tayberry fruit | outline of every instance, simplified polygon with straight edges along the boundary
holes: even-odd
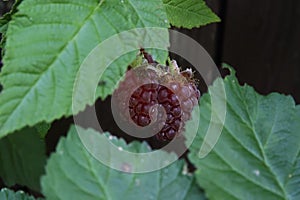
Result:
[[[124,121],[128,121],[132,120],[137,126],[145,127],[155,122],[160,125],[155,127],[161,127],[157,131],[156,138],[161,141],[170,141],[176,136],[184,131],[185,122],[191,118],[191,113],[195,105],[197,105],[200,93],[195,84],[192,71],[188,69],[182,72],[181,73],[175,62],[169,66],[165,66],[155,63],[152,64],[146,63],[131,70],[126,73],[125,78],[119,85],[119,86],[114,93],[116,103],[114,105],[118,107],[119,113]],[[159,111],[164,110],[164,112]]]

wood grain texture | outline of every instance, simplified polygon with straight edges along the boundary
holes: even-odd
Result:
[[[218,29],[221,23],[214,23],[198,28],[188,29],[180,28],[182,29],[174,28],[174,29],[179,31],[189,36],[195,40],[204,47],[214,60],[216,59],[217,49],[219,45],[220,44],[217,44],[218,40],[217,35],[218,37]],[[209,7],[219,16],[222,2],[219,0],[207,0],[206,2]],[[188,49],[192,52],[194,50],[187,47],[187,51]],[[183,48],[185,48],[184,45]]]
[[[300,100],[300,26],[299,22],[300,16],[300,1],[296,0],[283,1],[279,0],[252,1],[248,0],[241,1],[233,0],[228,0],[225,25],[223,53],[222,60],[234,66],[237,71],[237,76],[242,83],[247,83],[253,86],[260,92],[264,94],[274,91],[293,95],[299,104]]]

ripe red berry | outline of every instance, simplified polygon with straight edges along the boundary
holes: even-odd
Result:
[[[145,127],[153,123],[159,124],[160,130],[157,130],[156,138],[161,141],[171,141],[175,136],[184,131],[185,122],[190,119],[191,114],[193,107],[197,104],[200,93],[196,86],[192,76],[193,76],[192,71],[188,70],[181,72],[180,71],[176,64],[168,67],[153,63],[152,65],[147,63],[127,72],[124,79],[114,93],[116,102],[115,105],[119,108],[119,113],[126,122],[130,118],[135,124],[141,127]],[[163,112],[158,112],[163,109],[165,110],[165,116]]]

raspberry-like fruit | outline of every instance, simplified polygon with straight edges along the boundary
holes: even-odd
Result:
[[[200,93],[195,84],[192,71],[188,69],[182,72],[181,73],[175,62],[169,66],[163,66],[159,64],[153,63],[152,64],[146,63],[127,72],[124,79],[114,93],[117,102],[115,104],[120,112],[119,113],[125,121],[130,119],[137,125],[141,127],[147,126],[155,122],[159,125],[160,130],[157,130],[156,138],[161,141],[169,141],[171,140],[180,133],[184,131],[185,122],[191,118],[191,113],[194,106],[197,105]],[[163,109],[166,112],[159,112]]]

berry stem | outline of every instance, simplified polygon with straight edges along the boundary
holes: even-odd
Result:
[[[159,63],[155,61],[150,54],[146,52],[144,48],[141,48],[140,51],[144,57],[148,62],[149,64],[153,64],[154,63],[158,64]]]

